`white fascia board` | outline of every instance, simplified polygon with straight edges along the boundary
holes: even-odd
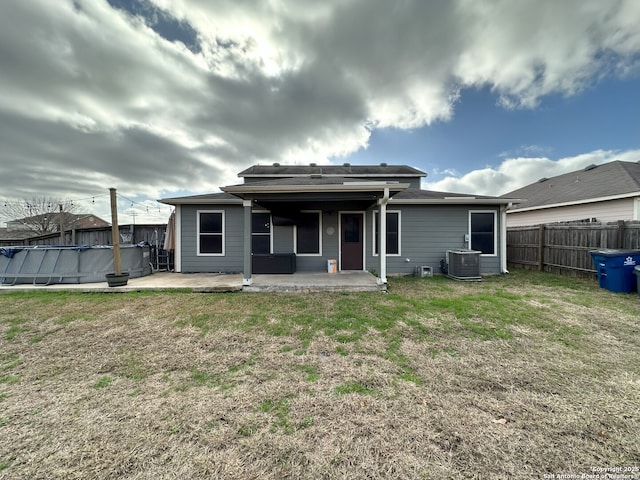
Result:
[[[393,197],[389,199],[389,203],[398,205],[402,204],[413,205],[446,205],[457,204],[480,205],[505,205],[511,203],[513,199],[470,199],[469,197],[449,198],[445,199],[441,198],[437,199],[397,199]]]
[[[507,211],[507,213],[513,213],[547,209],[561,207],[579,205],[622,199],[636,197],[640,197],[640,191],[625,194],[621,194],[604,197],[593,198],[581,200],[557,203],[555,204],[542,205],[522,208],[512,208]]]
[[[170,205],[194,204],[203,205],[242,205],[242,199],[196,199],[187,198],[183,199],[162,199],[157,202]]]
[[[370,182],[347,182],[343,184],[323,185],[270,185],[254,186],[250,184],[245,185],[225,187],[223,191],[230,194],[243,193],[312,193],[325,192],[329,193],[338,192],[350,192],[379,191],[383,192],[385,188],[393,187],[394,189],[403,190],[409,188],[410,184],[402,183]]]

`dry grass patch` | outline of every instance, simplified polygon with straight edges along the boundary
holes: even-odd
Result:
[[[640,396],[640,299],[635,295],[619,295],[598,289],[595,283],[528,272],[517,272],[480,283],[460,283],[443,279],[394,278],[388,294],[200,294],[176,293],[99,295],[88,294],[10,294],[0,296],[0,478],[275,478],[543,478],[543,474],[589,474],[591,467],[639,466]]]

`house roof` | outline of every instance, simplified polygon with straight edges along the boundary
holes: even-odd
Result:
[[[588,166],[583,169],[550,178],[543,178],[536,182],[506,194],[502,197],[515,197],[523,199],[510,211],[521,211],[608,200],[627,197],[640,196],[640,163],[617,161],[613,161],[605,164]]]
[[[290,177],[316,175],[346,177],[427,177],[426,173],[422,171],[406,165],[389,165],[385,164],[375,165],[351,165],[347,163],[340,166],[336,165],[319,165],[311,164],[307,166],[303,165],[281,165],[276,163],[272,165],[255,165],[239,173],[238,177]]]
[[[471,204],[500,205],[512,202],[511,198],[432,191],[415,188],[410,188],[410,184],[397,180],[393,181],[388,178],[426,176],[425,173],[408,166],[351,166],[347,164],[342,166],[254,166],[240,173],[239,176],[262,177],[266,179],[222,187],[223,193],[218,193],[161,199],[160,202],[171,205],[186,204],[242,204],[242,198],[281,200],[286,201],[303,201],[308,194],[317,200],[336,200],[340,198],[347,200],[354,200],[365,195],[368,200],[375,200],[388,187],[392,203],[401,204]]]
[[[399,204],[474,204],[497,205],[510,203],[515,200],[512,198],[498,197],[479,195],[474,195],[446,192],[417,189],[408,189],[397,194],[390,199],[390,203]]]
[[[225,193],[208,193],[210,194],[205,194],[181,197],[168,198],[157,200],[161,203],[170,205],[189,204],[242,204],[242,199],[234,195]]]

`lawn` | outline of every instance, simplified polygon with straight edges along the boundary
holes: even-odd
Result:
[[[0,478],[56,479],[319,478],[541,478],[598,473],[593,468],[621,468],[640,476],[640,296],[601,291],[595,282],[535,272],[518,271],[472,284],[442,278],[391,278],[388,293],[204,294],[177,292],[98,294],[36,292],[0,294]]]

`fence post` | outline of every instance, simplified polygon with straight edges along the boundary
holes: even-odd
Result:
[[[541,271],[543,270],[544,260],[544,237],[545,225],[541,224],[539,227],[538,250],[538,270]]]
[[[619,220],[617,223],[617,233],[616,248],[620,249],[624,248],[624,242],[625,224],[624,220]]]

